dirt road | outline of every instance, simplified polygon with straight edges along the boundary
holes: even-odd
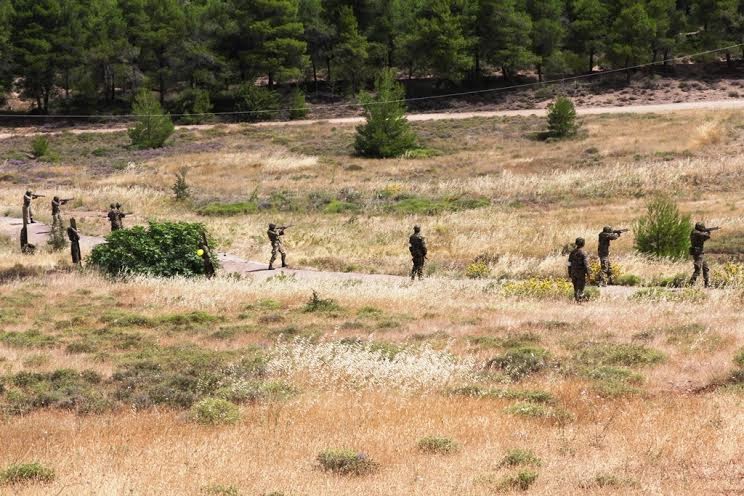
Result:
[[[218,253],[223,273],[233,274],[235,273],[258,280],[265,280],[278,274],[282,274],[302,280],[315,281],[339,281],[343,282],[351,280],[399,282],[404,283],[409,279],[401,276],[378,274],[369,274],[348,272],[326,272],[303,269],[280,269],[269,271],[266,263],[246,260],[234,255],[226,253]],[[5,235],[11,238],[14,243],[18,243],[22,222],[17,218],[0,216],[0,235]],[[29,226],[29,241],[39,247],[44,246],[48,239],[49,226],[41,223],[34,223]],[[602,295],[614,299],[626,299],[634,293],[635,289],[626,287],[609,287],[602,289]],[[100,237],[81,235],[81,249],[85,257],[94,246],[105,242],[104,238]]]
[[[665,104],[636,105],[607,107],[588,107],[576,109],[579,115],[613,114],[629,113],[634,114],[660,113],[689,110],[727,110],[744,109],[744,99],[688,102]],[[459,120],[477,117],[499,117],[541,115],[545,115],[547,109],[529,109],[523,110],[489,111],[411,114],[407,116],[409,121]],[[220,126],[236,127],[245,126],[272,127],[291,126],[305,126],[326,123],[340,125],[353,125],[364,121],[362,117],[341,118],[271,122],[266,122],[251,124],[221,124]],[[7,128],[0,132],[0,140],[18,136],[51,135],[62,134],[61,130],[49,131],[32,127],[30,128]],[[74,134],[95,133],[114,133],[127,131],[125,126],[94,126],[90,127],[67,128],[63,131]],[[204,130],[214,128],[215,124],[177,126],[177,129],[199,129]]]

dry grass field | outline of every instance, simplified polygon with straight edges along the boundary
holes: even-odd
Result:
[[[85,234],[104,234],[106,205],[117,200],[133,213],[128,225],[156,218],[204,222],[226,251],[258,261],[268,257],[264,229],[269,221],[295,224],[286,237],[292,264],[320,270],[349,271],[348,279],[309,280],[282,274],[264,281],[224,274],[210,281],[144,278],[112,281],[90,270],[71,270],[64,252],[21,256],[14,240],[0,238],[0,495],[305,495],[668,494],[744,494],[744,274],[741,270],[743,244],[744,113],[684,112],[645,116],[586,116],[580,137],[559,143],[538,140],[543,124],[537,117],[416,123],[416,129],[431,157],[378,161],[351,155],[352,128],[237,128],[178,132],[170,146],[154,153],[129,150],[125,135],[60,135],[49,139],[54,161],[30,160],[30,138],[0,140],[0,214],[20,216],[19,200],[27,186],[47,196],[77,197],[64,214],[76,217]],[[655,192],[672,193],[685,213],[725,228],[715,233],[709,252],[717,289],[665,289],[657,283],[692,269],[688,261],[653,260],[634,253],[631,235],[613,244],[617,264],[641,286],[603,294],[580,306],[566,298],[564,246],[579,234],[588,238],[593,253],[601,226],[631,227]],[[407,236],[413,223],[421,223],[430,246],[429,279],[413,284],[402,278],[364,279],[359,273],[407,274]],[[188,167],[191,201],[175,203],[170,187],[181,167]],[[8,468],[34,462],[54,471],[53,477],[37,468],[25,479]],[[327,450],[352,450],[336,466],[320,455]],[[465,277],[475,259],[489,268],[482,278]],[[49,220],[45,198],[37,206],[39,220]]]

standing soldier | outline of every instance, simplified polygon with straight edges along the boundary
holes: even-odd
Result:
[[[589,258],[584,250],[585,242],[584,238],[577,238],[575,242],[576,247],[570,252],[568,260],[568,275],[572,282],[574,290],[574,295],[576,302],[581,302],[587,299],[584,293],[587,278],[589,274]]]
[[[197,252],[201,257],[203,261],[204,269],[205,276],[210,279],[214,277],[215,273],[215,268],[211,258],[211,251],[210,249],[207,235],[205,231],[202,231],[201,235],[201,239],[199,243],[199,248]]]
[[[605,226],[599,235],[598,252],[600,263],[599,285],[604,286],[614,284],[612,268],[609,256],[610,245],[611,241],[617,240],[621,235],[623,233],[629,231],[626,229],[618,230],[614,230],[609,226]]]
[[[63,223],[61,215],[61,206],[65,205],[72,199],[61,199],[57,196],[54,196],[51,203],[53,226],[59,225],[63,229]]]
[[[116,202],[115,208],[116,206],[116,210],[118,217],[118,221],[119,229],[123,229],[124,227],[123,223],[123,219],[128,215],[122,211],[121,204],[117,203]]]
[[[81,253],[79,241],[80,241],[80,235],[77,230],[76,221],[73,217],[70,220],[70,225],[67,230],[67,234],[71,244],[71,255],[73,264],[78,265],[82,265],[81,258]]]
[[[274,270],[273,264],[277,257],[277,253],[281,254],[282,267],[285,268],[289,266],[286,263],[286,253],[283,246],[282,237],[285,233],[286,228],[291,226],[285,226],[277,227],[274,223],[270,223],[267,233],[269,239],[271,243],[272,249],[271,257],[268,269],[270,270]]]
[[[23,198],[23,216],[27,223],[35,223],[33,217],[32,204],[32,200],[42,197],[44,196],[42,195],[33,194],[31,190],[27,190]]]
[[[116,208],[115,204],[110,204],[110,209],[107,215],[108,219],[110,223],[112,232],[120,229],[121,227],[120,220]]]
[[[411,280],[414,280],[417,275],[420,281],[423,279],[423,271],[428,252],[427,250],[425,238],[421,233],[421,227],[418,225],[414,225],[414,233],[409,238],[409,248],[412,258]]]
[[[690,236],[691,244],[690,253],[693,257],[694,267],[694,272],[689,282],[690,286],[695,284],[701,272],[702,272],[704,280],[704,285],[707,289],[710,285],[709,274],[709,268],[704,256],[704,244],[711,236],[711,231],[721,229],[718,227],[710,228],[706,228],[703,222],[697,222]]]

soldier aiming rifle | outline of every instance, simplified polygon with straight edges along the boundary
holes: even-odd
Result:
[[[23,215],[25,222],[30,223],[35,223],[33,216],[32,204],[32,200],[45,197],[44,195],[34,194],[31,190],[27,190],[24,195],[23,200]]]
[[[689,282],[690,286],[695,284],[701,272],[704,279],[704,285],[707,289],[710,285],[709,272],[709,267],[704,256],[704,243],[711,238],[711,232],[721,229],[717,227],[707,228],[703,222],[697,222],[690,236],[691,244],[690,249],[690,253],[693,258],[694,271]]]
[[[118,203],[114,204],[110,204],[110,209],[107,214],[107,217],[110,223],[112,232],[123,228],[123,219],[128,215],[132,215],[131,211],[130,213],[125,213],[121,211],[121,205]]]
[[[598,254],[600,262],[600,271],[598,279],[599,286],[604,286],[614,284],[612,268],[609,256],[610,246],[611,242],[618,239],[624,233],[629,231],[629,229],[623,229],[615,230],[609,226],[605,226],[599,235],[598,250]]]
[[[57,225],[62,226],[63,224],[61,213],[61,206],[65,205],[69,202],[75,198],[60,199],[58,196],[54,196],[51,203],[52,215],[52,226]]]
[[[281,254],[282,268],[288,267],[286,260],[286,252],[283,245],[282,235],[283,237],[286,229],[292,227],[292,225],[281,226],[277,227],[275,223],[270,223],[268,228],[267,235],[271,243],[272,249],[270,261],[268,268],[268,270],[274,270],[273,264],[277,258],[277,254]]]

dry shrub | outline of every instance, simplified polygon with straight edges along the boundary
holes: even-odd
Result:
[[[725,124],[718,120],[708,120],[697,126],[690,139],[689,148],[694,150],[703,148],[710,145],[720,144],[722,142],[726,132]]]

